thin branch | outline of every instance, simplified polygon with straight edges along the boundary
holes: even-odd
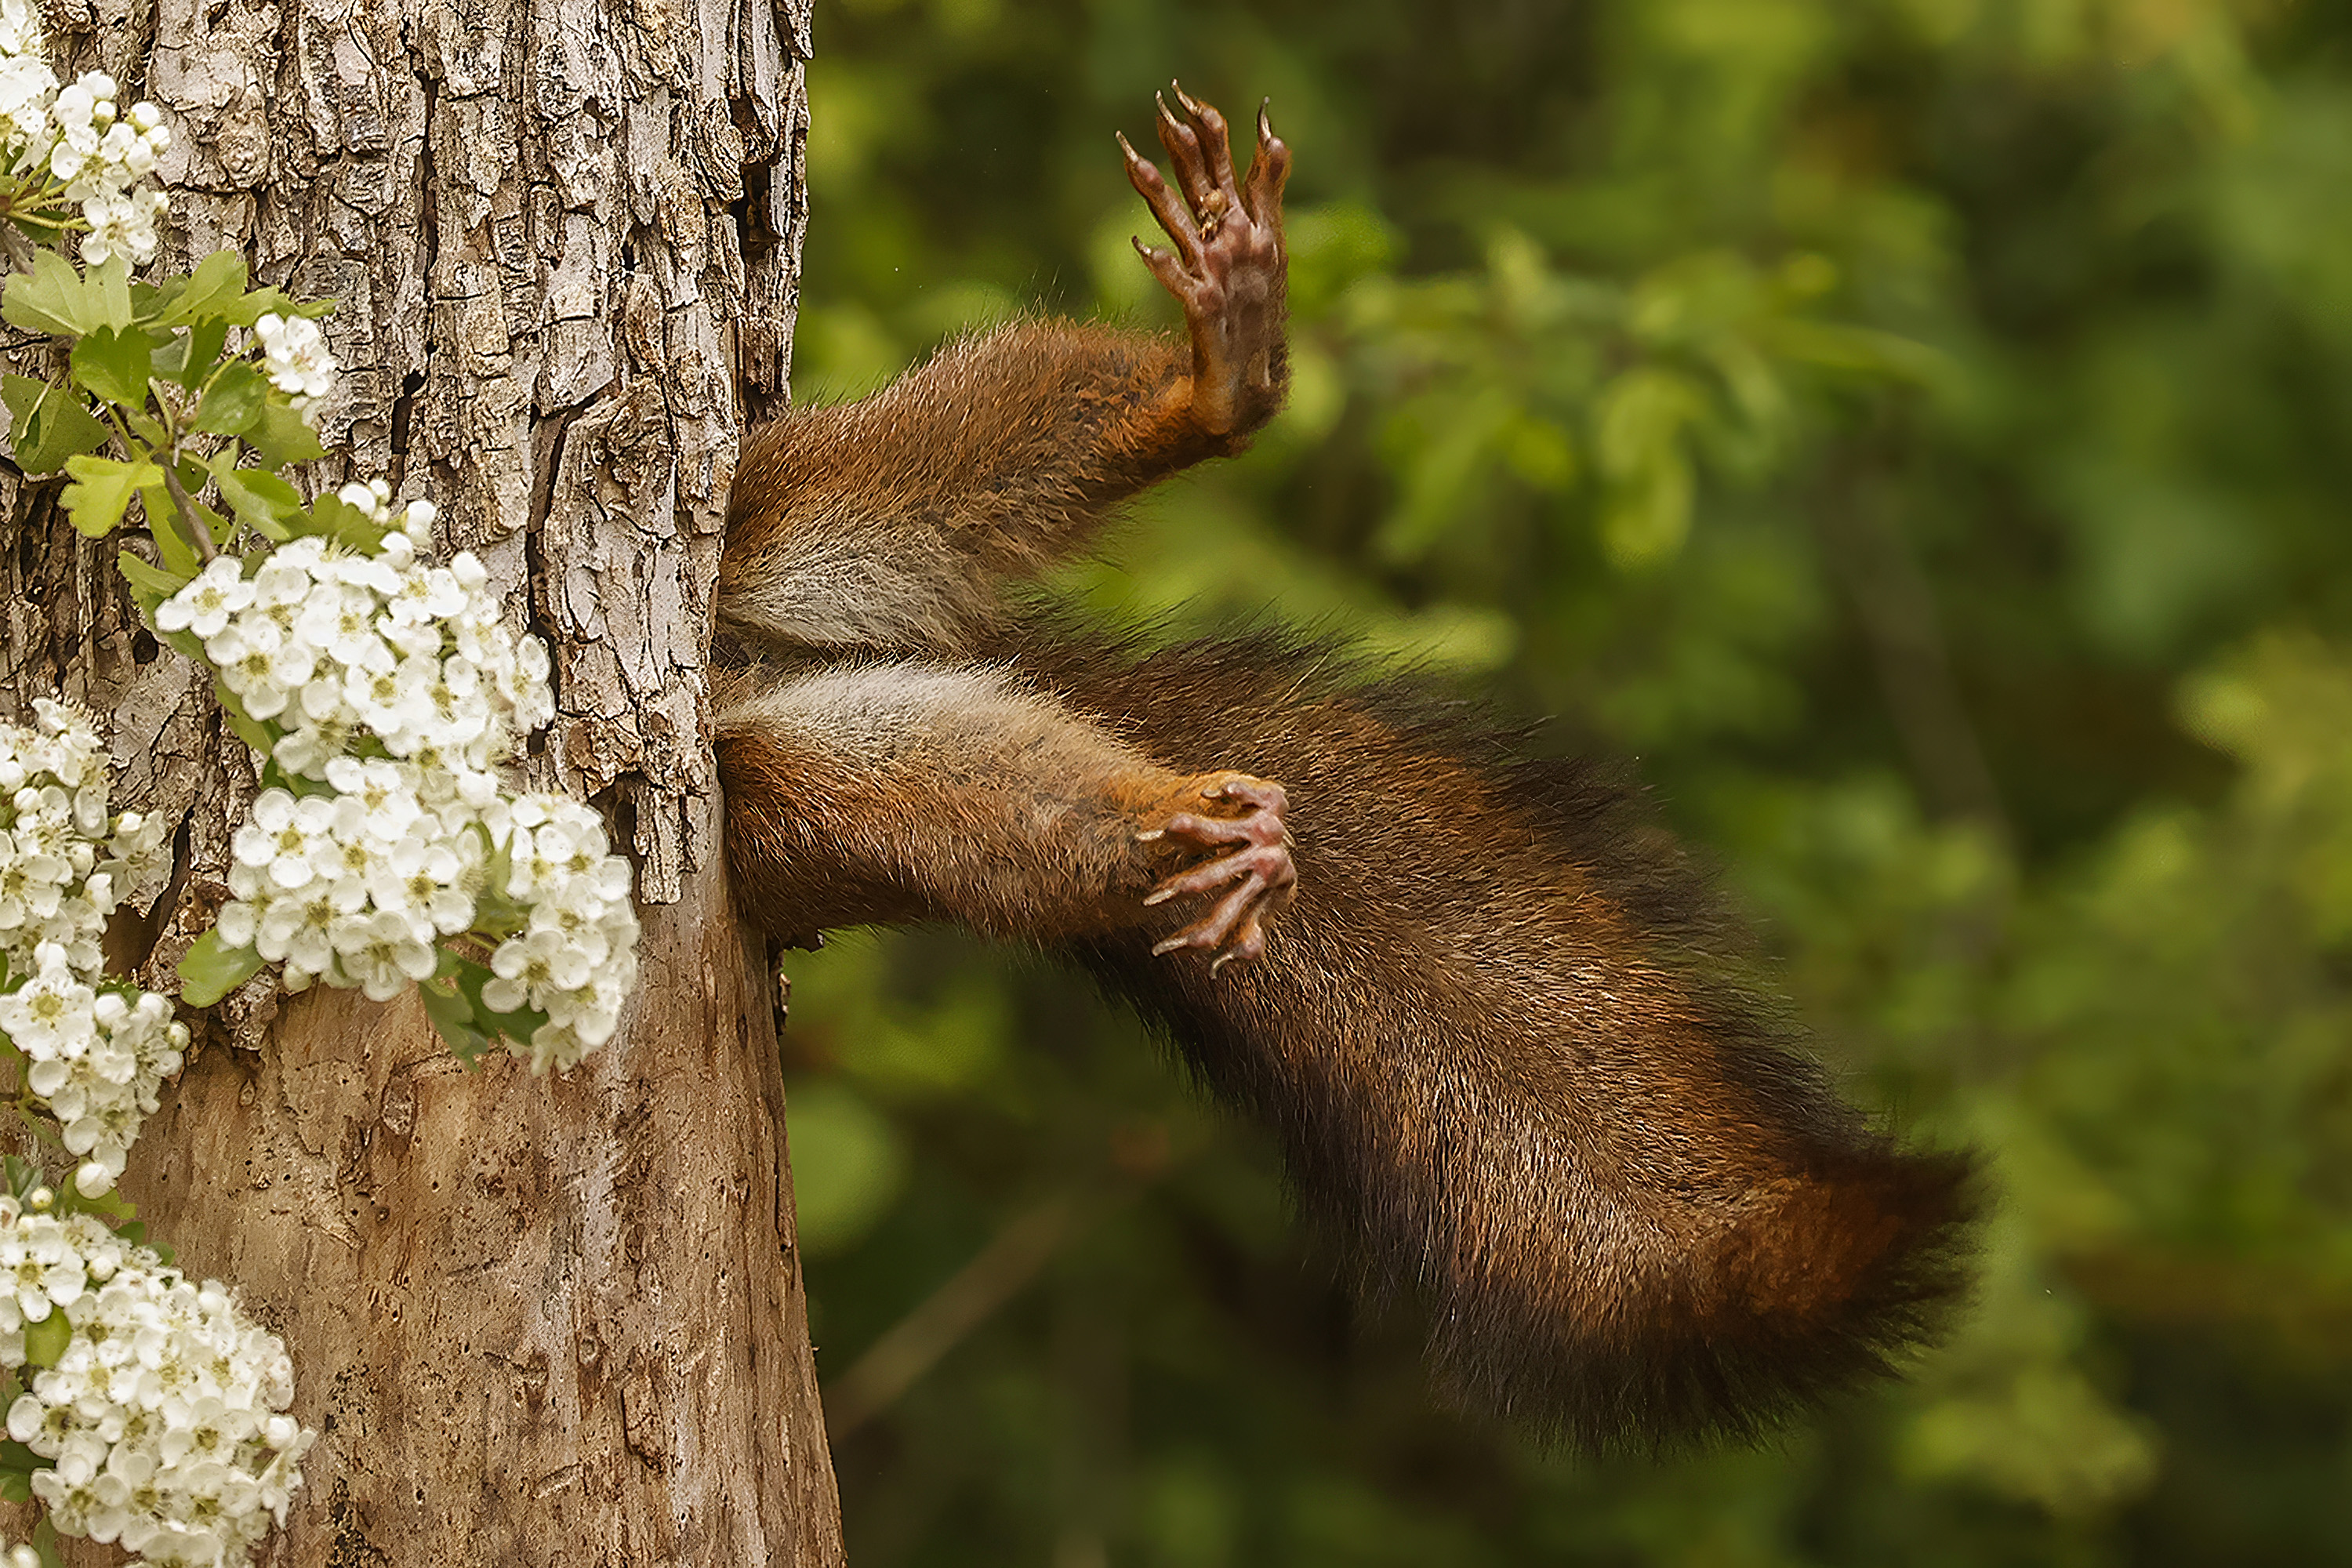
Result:
[[[163,454],[162,467],[167,489],[201,558],[208,563],[216,557],[217,552],[209,530],[196,513],[193,500],[185,489],[177,470],[175,454]]]
[[[961,1340],[1028,1284],[1078,1228],[1078,1205],[1066,1194],[1046,1200],[1009,1224],[967,1265],[878,1339],[824,1395],[829,1436],[835,1443],[890,1405]]]

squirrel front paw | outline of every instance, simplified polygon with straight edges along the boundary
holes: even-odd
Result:
[[[1172,839],[1213,852],[1212,858],[1162,880],[1142,901],[1154,907],[1180,897],[1225,890],[1207,914],[1154,945],[1155,956],[1192,949],[1213,952],[1212,976],[1230,962],[1260,957],[1266,946],[1265,921],[1292,901],[1297,878],[1286,821],[1286,795],[1281,785],[1236,772],[1211,775],[1196,791],[1201,800],[1236,804],[1243,809],[1234,816],[1176,810],[1164,823],[1138,835],[1144,842]]]

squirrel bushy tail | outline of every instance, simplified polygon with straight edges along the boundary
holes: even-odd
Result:
[[[1288,787],[1300,899],[1263,958],[1212,978],[1204,965],[1167,963],[1137,940],[1081,940],[1067,951],[1169,1033],[1205,1083],[1274,1131],[1303,1207],[1360,1256],[1372,1289],[1409,1289],[1427,1304],[1433,1368],[1460,1398],[1591,1448],[1759,1431],[1795,1406],[1879,1372],[1957,1291],[1971,1184],[1964,1156],[1904,1152],[1834,1097],[1773,1005],[1744,984],[1735,927],[1633,791],[1577,763],[1522,760],[1474,714],[1398,688],[1352,682],[1331,649],[1266,637],[1171,648],[1134,659],[1062,639],[1030,646],[1024,661],[1074,708],[1118,716],[1132,742],[1159,755],[1242,754]]]

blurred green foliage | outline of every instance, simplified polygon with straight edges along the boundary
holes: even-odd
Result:
[[[2000,1193],[1973,1310],[1909,1382],[1840,1405],[1769,1450],[1592,1465],[1549,1455],[1431,1405],[1409,1312],[1356,1308],[1289,1218],[1266,1148],[1199,1100],[1130,1022],[1066,977],[934,932],[848,941],[794,963],[792,1131],[820,1344],[855,1561],[887,1564],[2066,1563],[2352,1562],[2352,6],[2328,0],[838,0],[819,16],[799,395],[828,400],[875,386],[947,335],[1031,308],[1172,320],[1126,243],[1149,219],[1125,186],[1109,132],[1148,142],[1150,91],[1171,75],[1234,109],[1266,93],[1293,144],[1294,406],[1249,456],[1167,488],[1063,588],[1106,610],[1191,628],[1266,615],[1338,625],[1556,721],[1550,744],[1638,755],[1675,825],[1715,859],[1785,961],[1790,991],[1857,1091],[1926,1133],[1982,1147]],[[991,1244],[1055,1201],[1076,1216],[1041,1255]],[[850,1373],[887,1333],[946,1321],[923,1354]]]

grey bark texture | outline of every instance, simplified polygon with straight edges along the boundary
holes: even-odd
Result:
[[[342,302],[326,326],[344,375],[321,436],[352,456],[319,481],[379,477],[441,506],[443,543],[481,555],[517,624],[546,637],[555,656],[559,720],[531,756],[533,780],[596,799],[638,861],[645,983],[618,1037],[567,1079],[540,1079],[504,1059],[467,1073],[441,1047],[413,1002],[377,1007],[351,994],[240,992],[201,1026],[195,1056],[135,1150],[124,1187],[190,1271],[227,1279],[293,1351],[299,1416],[321,1431],[290,1521],[263,1559],[271,1564],[835,1564],[843,1552],[797,1268],[770,969],[731,916],[700,701],[722,510],[744,417],[783,397],[803,226],[808,0],[49,0],[46,17],[62,72],[103,68],[171,117],[172,265],[226,246],[245,250],[258,279]],[[254,785],[246,752],[222,727],[196,670],[145,637],[110,565],[117,542],[79,540],[44,485],[0,466],[0,709],[60,690],[98,714],[125,770],[117,803],[168,813],[183,828],[171,884],[139,891],[145,928],[117,933],[158,988],[222,899],[226,842]],[[10,368],[45,369],[37,347],[0,340]]]

